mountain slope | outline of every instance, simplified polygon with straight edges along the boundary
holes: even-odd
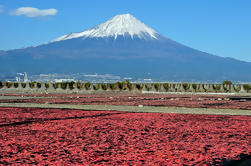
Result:
[[[72,73],[76,72],[91,73],[109,73],[124,76],[130,76],[134,78],[144,78],[149,77],[164,80],[187,81],[199,80],[202,81],[208,80],[219,81],[228,79],[238,81],[251,81],[251,77],[248,72],[251,71],[251,63],[244,62],[229,58],[223,58],[193,49],[178,43],[163,36],[127,13],[126,15],[118,15],[104,23],[88,30],[78,33],[71,33],[58,38],[46,44],[35,47],[7,51],[0,54],[0,70],[6,73],[11,73],[28,71],[30,73],[50,73],[54,72],[61,73]]]

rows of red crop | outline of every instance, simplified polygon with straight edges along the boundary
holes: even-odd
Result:
[[[24,122],[42,121],[51,120],[56,120],[61,119],[63,120],[69,118],[73,118],[77,119],[78,118],[82,118],[86,117],[86,118],[95,116],[104,115],[109,115],[110,113],[114,113],[114,111],[86,111],[76,110],[60,109],[43,109],[23,108],[0,108],[0,126],[6,126],[17,123]]]
[[[37,164],[44,165],[49,164],[54,165],[71,164],[96,165],[181,165],[193,165],[214,164],[224,159],[228,160],[233,159],[237,159],[237,155],[244,154],[251,155],[250,145],[251,131],[251,116],[230,116],[208,115],[171,114],[153,113],[135,113],[108,111],[91,111],[50,109],[22,108],[0,108],[0,165],[11,164]]]
[[[65,95],[59,94],[51,94],[49,95],[42,95],[46,98],[24,99],[0,100],[0,102],[4,102],[27,103],[48,103],[63,104],[67,104],[98,105],[131,105],[135,106],[139,105],[154,106],[173,106],[199,108],[214,108],[245,109],[251,109],[251,101],[247,101],[229,100],[228,97],[230,96],[220,96],[198,95],[173,95],[167,94],[169,95],[157,94],[159,95],[153,94],[116,94],[84,94],[80,95],[74,94],[69,94]],[[38,97],[40,96],[37,94],[35,95]]]

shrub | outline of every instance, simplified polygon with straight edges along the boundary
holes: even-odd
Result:
[[[119,83],[118,82],[116,83],[111,84],[111,89],[114,90],[118,90],[119,88]]]
[[[202,88],[203,88],[205,92],[208,92],[209,88],[209,85],[202,84]]]
[[[213,88],[215,91],[219,91],[221,89],[221,85],[219,83],[218,85],[214,84],[213,87]]]
[[[130,91],[133,89],[133,85],[130,83],[128,83],[127,86]]]
[[[111,91],[112,87],[111,83],[107,83],[107,89],[110,89]]]
[[[192,87],[196,92],[197,88],[198,85],[194,83],[193,82]]]
[[[126,85],[125,81],[121,82],[122,84],[122,90],[127,90],[127,83]]]
[[[41,88],[42,84],[41,86],[41,83],[38,82],[37,84],[37,88]]]
[[[145,87],[147,91],[150,91],[151,90],[151,86],[149,84],[145,84]]]
[[[117,90],[118,88],[116,83],[108,83],[110,84],[106,84],[108,85],[109,89],[113,90]]]
[[[72,81],[68,83],[70,91],[71,90],[75,89],[74,88],[74,85],[75,83],[76,82]]]
[[[182,86],[186,92],[189,88],[189,84],[187,83],[182,83]]]
[[[127,83],[129,83],[129,81],[127,80],[125,81],[123,81],[122,84],[122,88],[123,90],[127,90],[128,88]]]
[[[63,90],[67,89],[67,84],[69,83],[65,82],[62,82],[60,86],[61,86],[61,89],[65,89]]]
[[[53,83],[53,85],[54,89],[55,89],[59,88],[59,84],[61,83]]]
[[[76,85],[78,89],[82,89],[83,87],[83,85],[79,80],[76,84]]]
[[[48,89],[49,87],[49,83],[45,83],[45,88]]]
[[[35,86],[35,82],[30,82],[29,85],[30,88],[34,88]]]
[[[123,89],[126,90],[127,89],[131,91],[133,88],[132,82],[131,84],[129,80],[125,80],[123,83]]]
[[[128,88],[126,83],[124,81],[120,83],[122,83],[122,90],[127,90],[127,88]]]
[[[230,84],[229,86],[223,85],[224,92],[229,92],[231,87],[230,88]],[[229,87],[229,88],[228,89],[228,87]]]
[[[125,80],[124,82],[125,84],[129,84],[131,82],[129,80]]]
[[[251,85],[247,84],[244,84],[243,87],[248,93],[251,89]]]
[[[13,84],[14,83],[8,82],[6,82],[6,86],[7,88],[11,88]]]
[[[21,83],[22,88],[26,88],[26,83]]]
[[[86,82],[84,85],[86,90],[90,90],[91,88],[91,83],[90,82]]]
[[[117,85],[116,85],[119,90],[122,90],[123,88],[123,84],[124,86],[123,82],[116,82]]]
[[[164,83],[163,86],[166,91],[170,90],[169,89],[169,84],[168,83]]]
[[[241,89],[240,85],[236,85],[234,86],[233,87],[236,92],[239,92]]]
[[[158,92],[160,89],[160,84],[159,83],[155,83],[154,86],[154,87]]]
[[[221,83],[224,85],[232,85],[232,82],[228,80],[226,80]]]
[[[0,80],[0,88],[4,87],[3,86],[3,84]]]
[[[107,90],[107,84],[102,83],[101,86],[101,87],[103,90]]]
[[[14,85],[15,88],[18,88],[19,84],[20,83],[15,82]]]
[[[99,90],[100,88],[100,84],[96,84],[93,86],[94,90]]]
[[[133,88],[133,84],[128,80],[126,80],[122,82],[123,88],[123,90],[127,90],[127,89],[131,91]]]
[[[142,90],[143,89],[143,85],[141,84],[136,84],[136,88],[139,90]]]
[[[232,84],[232,82],[227,80],[228,81],[223,81],[222,83],[224,90],[224,91],[228,92],[231,88],[230,84],[231,86]]]

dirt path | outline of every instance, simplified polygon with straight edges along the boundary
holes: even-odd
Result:
[[[61,104],[47,104],[27,103],[0,103],[0,107],[21,107],[42,108],[63,108],[70,109],[91,110],[103,110],[116,111],[137,112],[145,112],[168,113],[189,114],[193,114],[224,115],[247,115],[251,116],[251,111],[249,110],[226,109],[196,108],[173,107],[164,107],[144,106],[124,106],[104,105],[81,105]]]

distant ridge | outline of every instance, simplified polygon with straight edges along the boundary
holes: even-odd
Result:
[[[143,78],[147,78],[168,81],[212,81],[210,82],[227,80],[247,82],[251,82],[251,63],[237,60],[232,58],[224,58],[196,50],[181,44],[162,35],[135,18],[135,17],[129,14],[118,15],[103,23],[87,30],[77,33],[71,33],[62,36],[46,44],[43,44],[38,46],[0,52],[0,69],[3,75],[7,75],[19,72],[28,72],[29,74],[52,73],[86,73],[111,74],[118,75],[122,77]]]

